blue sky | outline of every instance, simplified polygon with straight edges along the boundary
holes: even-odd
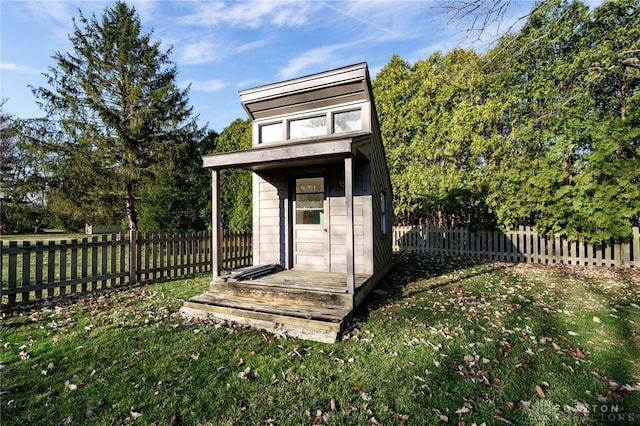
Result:
[[[179,73],[177,83],[183,87],[191,83],[190,102],[199,118],[200,124],[220,132],[236,118],[247,118],[239,102],[238,91],[257,86],[361,62],[368,62],[372,78],[395,54],[412,63],[438,51],[446,52],[457,46],[485,49],[487,43],[465,35],[463,23],[451,24],[435,1],[334,0],[322,1],[291,0],[283,1],[137,0],[127,2],[136,8],[146,32],[153,30],[152,40],[161,40],[163,49],[173,48],[172,59],[177,65]],[[56,51],[69,52],[71,48],[67,36],[73,30],[72,17],[78,17],[80,8],[86,17],[95,13],[99,19],[105,8],[114,3],[109,1],[0,1],[0,97],[5,100],[4,111],[20,118],[28,118],[42,115],[28,86],[44,86],[47,82],[41,74],[54,64],[52,57]],[[516,0],[502,26],[503,31],[530,9],[534,2],[527,0]],[[494,38],[496,27],[486,34],[487,39]]]

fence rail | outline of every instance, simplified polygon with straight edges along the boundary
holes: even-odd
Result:
[[[161,235],[130,232],[66,240],[28,242],[4,241],[0,243],[0,280],[2,284],[2,303],[26,302],[44,297],[88,292],[140,281],[150,281],[194,275],[211,271],[212,247],[210,231],[179,235]],[[570,242],[563,238],[540,236],[527,226],[508,232],[479,231],[473,232],[465,228],[445,228],[426,225],[393,227],[393,249],[435,254],[464,255],[494,260],[537,263],[629,267],[640,267],[640,229],[636,226],[629,237],[606,241],[599,244],[589,244],[582,242]],[[220,250],[223,270],[252,265],[251,233],[235,234],[223,232]]]
[[[34,299],[77,293],[84,293],[141,281],[156,281],[161,279],[193,275],[211,271],[212,257],[211,232],[201,232],[179,235],[162,235],[133,232],[122,233],[67,240],[30,242],[4,241],[0,243],[0,280],[2,284],[2,303],[27,302]],[[222,249],[222,268],[227,269],[252,265],[251,234],[232,234],[227,232],[223,234]]]
[[[471,256],[493,260],[535,263],[629,267],[640,267],[640,229],[636,226],[629,237],[614,239],[596,244],[590,244],[583,242],[570,242],[564,238],[539,235],[529,227],[521,227],[517,230],[507,232],[489,231],[479,231],[473,232],[466,228],[459,227],[447,228],[425,225],[416,226],[399,226],[393,228],[393,251],[403,250],[424,253]]]

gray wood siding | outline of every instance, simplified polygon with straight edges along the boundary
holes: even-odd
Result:
[[[254,173],[254,215],[253,219],[254,235],[254,265],[277,263],[284,267],[288,267],[288,254],[289,250],[287,225],[288,221],[288,205],[289,201],[288,188],[288,179],[286,173],[278,172],[270,172]]]
[[[368,162],[356,162],[354,170],[354,265],[356,274],[373,274],[372,249],[370,177]],[[346,205],[344,195],[344,189],[339,184],[344,181],[344,169],[341,165],[330,170],[331,177],[330,182],[331,186],[329,191],[330,201],[330,271],[346,273]]]
[[[392,228],[393,199],[392,188],[383,144],[379,130],[375,108],[372,108],[372,120],[376,131],[372,132],[371,151],[371,156],[372,204],[372,210],[373,238],[375,242],[373,249],[373,258],[374,268],[376,273],[392,263]],[[383,191],[387,194],[387,234],[382,236],[381,223],[381,205],[380,198]]]

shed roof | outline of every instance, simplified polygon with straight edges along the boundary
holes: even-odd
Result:
[[[254,120],[266,118],[279,115],[295,113],[300,111],[318,108],[355,101],[372,100],[367,63],[364,62],[332,70],[240,91],[241,102],[248,115]]]
[[[369,133],[364,133],[346,138],[342,137],[331,137],[320,140],[302,141],[294,143],[265,145],[245,150],[206,155],[202,157],[204,167],[215,169],[241,168],[255,171],[257,170],[289,166],[302,167],[315,164],[328,163],[346,157],[352,156],[359,158],[364,156],[360,150],[363,144],[369,143],[371,139]]]

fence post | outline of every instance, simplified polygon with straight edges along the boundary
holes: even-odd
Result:
[[[138,258],[137,253],[138,249],[137,244],[137,231],[132,229],[129,232],[129,284],[134,284],[138,282],[137,275],[137,260]]]
[[[633,252],[633,262],[630,264],[640,268],[640,227],[633,227],[633,233],[632,240],[633,248],[631,249]]]

